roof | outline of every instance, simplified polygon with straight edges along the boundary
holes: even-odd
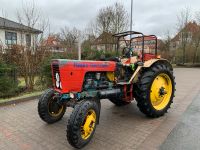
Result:
[[[62,47],[60,40],[57,36],[53,35],[49,36],[46,40],[44,40],[42,44],[43,46],[54,47]]]
[[[0,29],[5,29],[18,31],[22,31],[34,33],[38,34],[42,33],[42,31],[32,28],[16,22],[9,20],[5,18],[0,17]]]
[[[99,36],[99,37],[95,39],[93,44],[95,45],[102,44],[116,44],[117,42],[115,38],[116,37],[113,37],[112,33],[104,32]]]
[[[189,22],[176,36],[172,39],[172,42],[179,41],[180,37],[179,39],[180,36],[179,36],[181,32],[185,31],[190,32],[194,35],[199,29],[200,27],[194,20],[193,22]]]

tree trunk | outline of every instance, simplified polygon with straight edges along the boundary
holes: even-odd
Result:
[[[193,65],[196,61],[197,54],[198,50],[198,47],[196,47],[195,50],[193,58]]]

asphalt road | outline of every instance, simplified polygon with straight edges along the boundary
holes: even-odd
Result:
[[[199,150],[200,148],[200,92],[194,99],[192,103],[188,108],[181,118],[181,119],[176,126],[169,135],[166,140],[162,145],[160,148],[162,150]]]

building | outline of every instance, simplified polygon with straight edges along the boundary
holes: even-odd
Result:
[[[159,39],[157,39],[157,46],[156,44],[156,38],[151,36],[148,36],[144,37],[144,52],[147,53],[153,53],[151,54],[155,53],[156,46],[157,47],[157,51],[159,54],[161,46],[163,43],[163,41]],[[133,39],[132,42],[132,43],[134,50],[139,51],[143,50],[142,49],[142,47],[143,39],[141,37],[137,38],[137,37]]]
[[[114,51],[116,47],[117,43],[116,38],[115,40],[115,36],[114,38],[112,34],[113,33],[103,32],[99,37],[95,39],[91,46],[91,49],[94,49],[100,51],[100,50],[107,51]]]
[[[50,35],[47,39],[42,42],[42,46],[46,47],[49,51],[54,52],[64,52],[66,48],[65,48],[63,44],[61,44],[61,42],[60,38],[56,35]]]
[[[92,49],[110,51],[114,51],[116,49],[117,45],[117,40],[111,33],[103,32],[99,37],[95,39],[91,47]],[[156,40],[155,37],[147,36],[144,39],[144,52],[147,53],[155,53],[156,44]],[[136,51],[141,51],[142,49],[142,38],[140,37],[136,37],[130,42],[132,42],[131,44],[135,52]],[[120,39],[119,42],[119,50],[122,51],[125,47],[129,47],[130,40],[129,36],[127,36],[123,38],[125,39]],[[159,39],[157,41],[157,46],[158,54],[163,43],[163,41]]]
[[[16,22],[9,20],[5,18],[0,17],[0,47],[3,47],[4,49],[8,49],[12,47],[12,45],[18,45],[26,47],[30,47],[35,48],[37,43],[37,39],[38,35],[42,33],[42,31],[32,28]]]
[[[195,34],[195,33],[199,32],[199,30],[200,26],[194,21],[193,22],[189,22],[181,31],[177,33],[173,39],[171,41],[171,49],[173,50],[177,50],[175,49],[179,48],[182,43],[183,42],[185,41],[189,43],[190,42],[191,42],[193,37]]]

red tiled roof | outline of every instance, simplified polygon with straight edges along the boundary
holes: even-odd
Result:
[[[53,47],[57,47],[61,46],[60,41],[56,36],[49,36],[43,43],[44,46]]]
[[[193,22],[189,22],[176,36],[172,39],[172,42],[179,41],[180,38],[179,37],[180,33],[184,31],[190,32],[194,35],[200,28],[200,27],[194,20]]]

